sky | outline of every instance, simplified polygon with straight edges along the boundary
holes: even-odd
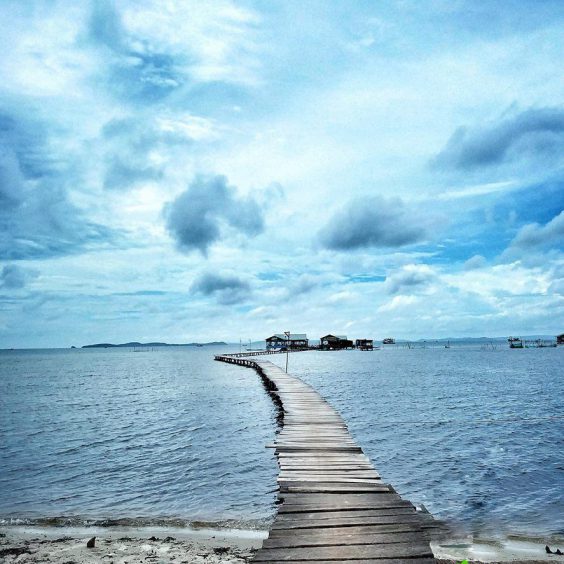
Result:
[[[112,1],[0,0],[0,347],[66,347],[98,342],[158,341],[174,342],[259,339],[284,331],[307,333],[312,340],[330,332],[356,338],[428,338],[555,334],[564,332],[564,4],[559,0],[500,0],[262,1],[118,0]]]

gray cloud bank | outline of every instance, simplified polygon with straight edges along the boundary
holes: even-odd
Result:
[[[175,239],[180,249],[187,252],[198,250],[206,257],[211,245],[217,242],[225,236],[225,228],[228,227],[250,238],[264,232],[264,210],[252,196],[242,197],[237,194],[237,189],[227,183],[227,178],[223,176],[204,177],[199,175],[190,185],[187,190],[182,193],[172,202],[166,205],[164,210],[167,229]]]
[[[399,198],[387,199],[379,197],[353,199],[342,209],[338,211],[323,229],[319,233],[319,240],[324,247],[331,250],[344,251],[372,247],[393,248],[416,243],[422,241],[425,236],[425,231],[422,220],[406,207]]]
[[[245,300],[250,292],[250,287],[249,283],[233,275],[225,275],[213,273],[204,273],[197,278],[193,283],[191,287],[191,292],[195,294],[200,294],[206,296],[215,296],[220,304],[227,305],[237,303]]]
[[[103,182],[104,188],[109,189],[124,190],[144,181],[158,181],[162,179],[165,173],[165,162],[157,164],[151,161],[151,153],[158,149],[169,155],[177,148],[184,149],[192,143],[192,139],[184,132],[177,131],[170,127],[166,128],[161,127],[151,116],[142,113],[136,116],[110,120],[102,129],[102,140],[106,150],[104,158],[105,170]]]
[[[87,24],[86,37],[93,45],[101,49],[108,60],[103,77],[110,91],[119,97],[142,104],[152,104],[161,100],[179,87],[183,81],[183,74],[178,68],[177,61],[169,54],[159,49],[144,38],[129,34],[124,26],[120,15],[110,0],[98,0],[92,3],[92,10]]]
[[[49,131],[43,122],[26,117],[15,111],[0,112],[0,260],[34,259],[68,254],[82,249],[92,243],[103,243],[111,240],[115,234],[103,226],[87,221],[80,210],[68,199],[68,188],[82,181],[80,171],[63,156],[59,155],[52,149]]]
[[[431,163],[440,168],[450,168],[466,170],[495,165],[526,156],[559,157],[564,147],[564,110],[557,108],[541,108],[528,110],[480,128],[470,128],[462,127],[456,130],[445,147]]]
[[[9,264],[4,266],[0,274],[0,288],[11,289],[21,289],[25,287],[29,281],[37,277],[38,276],[38,272],[34,270],[25,268],[13,264]]]
[[[511,244],[513,247],[517,247],[525,249],[540,247],[545,247],[556,246],[564,244],[564,210],[544,225],[534,223],[523,226],[514,239]]]

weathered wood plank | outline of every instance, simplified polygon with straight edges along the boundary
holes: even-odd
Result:
[[[361,478],[336,476],[336,477],[325,476],[321,478],[309,476],[282,476],[277,479],[279,487],[300,485],[314,487],[321,483],[324,484],[334,486],[340,485],[361,486],[378,486],[384,482],[377,478]],[[393,492],[393,489],[390,485],[388,491]],[[318,492],[309,492],[312,493],[320,493]]]
[[[301,537],[312,538],[322,534],[329,533],[334,536],[340,535],[357,534],[408,532],[423,532],[418,523],[393,523],[391,524],[367,525],[336,526],[334,527],[312,527],[301,529],[271,529],[269,533],[269,538]]]
[[[346,562],[346,564],[436,564],[436,559],[427,557],[425,558],[411,558],[407,559],[401,558],[365,559],[359,560],[352,559],[342,560],[314,560],[315,564],[335,564],[338,562]],[[312,560],[291,560],[292,564],[311,564]],[[270,564],[281,564],[289,562],[288,560],[283,561],[281,560],[266,560],[262,562],[267,562]]]
[[[368,505],[372,507],[402,507],[410,505],[409,501],[404,501],[397,493],[371,493],[367,494],[344,494],[340,495],[322,494],[284,494],[284,505],[310,505],[314,506],[327,504],[343,506],[345,509],[347,505],[361,506]]]
[[[332,534],[332,530],[325,530],[323,534],[299,535],[291,535],[283,537],[270,537],[264,541],[262,549],[285,548],[300,548],[330,546],[345,546],[368,545],[386,544],[409,543],[422,543],[422,538],[421,531],[413,531],[401,532],[397,531],[390,533],[344,533],[337,535]]]
[[[383,523],[400,522],[425,522],[420,519],[420,514],[415,511],[412,507],[402,507],[400,508],[383,508],[373,509],[367,508],[356,510],[338,510],[334,511],[328,510],[320,512],[301,513],[299,516],[291,515],[278,514],[275,522],[315,520],[344,519],[349,518],[354,520],[364,518],[379,519]]]
[[[327,546],[300,548],[284,548],[260,549],[254,558],[254,562],[263,562],[273,560],[289,561],[298,560],[341,560],[360,559],[433,557],[428,543],[422,542],[417,544],[411,543],[383,544],[339,546]]]
[[[280,493],[321,493],[319,494],[329,493],[334,494],[339,493],[370,493],[378,491],[381,492],[388,492],[390,491],[389,487],[385,487],[372,485],[348,483],[328,484],[319,485],[318,481],[313,483],[316,485],[304,485],[304,483],[299,483],[302,485],[280,485]]]

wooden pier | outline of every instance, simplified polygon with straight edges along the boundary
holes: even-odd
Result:
[[[278,512],[267,538],[253,560],[262,563],[292,562],[297,563],[344,562],[348,564],[376,562],[380,564],[434,564],[435,560],[429,544],[429,533],[435,526],[430,514],[417,511],[410,502],[401,498],[389,484],[383,483],[368,458],[352,438],[342,417],[310,386],[298,378],[290,375],[269,361],[245,358],[238,355],[218,355],[216,360],[255,368],[281,412],[282,427],[274,445],[280,470],[279,475]]]

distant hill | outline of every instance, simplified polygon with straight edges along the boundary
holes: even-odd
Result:
[[[105,343],[100,343],[81,346],[84,348],[117,348],[121,347],[125,348],[138,347],[161,347],[168,346],[173,347],[192,346],[214,346],[219,345],[226,346],[225,342],[192,343],[178,344],[172,344],[161,342],[151,342],[147,343],[135,342],[130,342],[119,344]]]
[[[498,337],[457,337],[443,338],[435,339],[437,338],[420,339],[411,342],[448,342],[446,341],[455,342],[475,343],[496,342],[507,342],[507,337]],[[546,340],[555,339],[555,335],[519,335],[519,337],[525,340],[531,340],[542,339]],[[399,339],[395,342],[407,342],[403,339]]]

